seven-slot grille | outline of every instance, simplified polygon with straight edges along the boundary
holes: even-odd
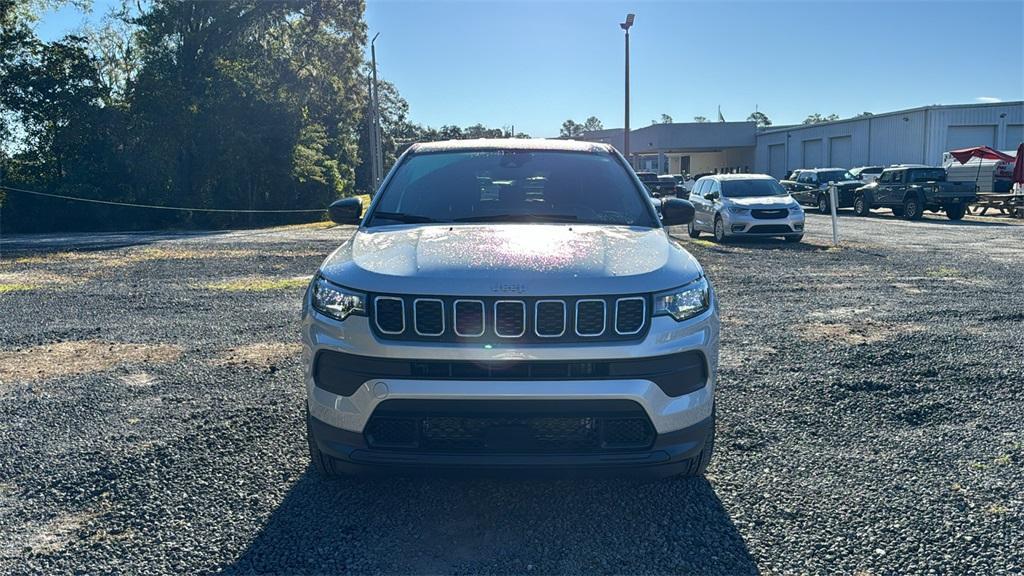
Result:
[[[486,343],[516,341],[535,342],[568,341],[580,342],[626,340],[643,337],[648,326],[650,314],[648,297],[638,295],[603,297],[525,298],[454,298],[414,296],[372,295],[371,324],[378,336],[388,339],[461,342],[473,341]]]

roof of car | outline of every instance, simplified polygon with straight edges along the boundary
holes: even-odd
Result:
[[[744,174],[726,174],[710,175],[702,177],[701,179],[709,178],[717,179],[721,181],[736,180],[744,180],[757,179],[761,180],[766,179],[775,179],[771,176],[766,174],[742,173]]]
[[[473,150],[509,150],[542,151],[604,152],[610,152],[613,148],[607,144],[572,140],[529,138],[504,138],[502,139],[483,139],[453,140],[419,143],[415,144],[410,148],[410,152],[418,153]]]
[[[810,172],[831,171],[847,171],[843,168],[814,168],[812,169],[800,169],[797,171],[806,172]]]

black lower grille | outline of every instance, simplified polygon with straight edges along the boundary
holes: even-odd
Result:
[[[787,225],[756,225],[747,230],[748,233],[776,234],[782,234],[791,233],[792,229]]]
[[[412,449],[437,452],[568,453],[646,449],[654,442],[655,432],[643,409],[634,402],[616,401],[564,402],[537,403],[532,401],[416,401],[395,400],[382,403],[367,425],[365,434],[369,447],[383,449]]]
[[[780,219],[788,216],[788,209],[756,209],[751,212],[754,219]]]

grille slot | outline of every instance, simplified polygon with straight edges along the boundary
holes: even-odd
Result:
[[[483,335],[485,331],[484,324],[484,302],[477,300],[456,300],[454,303],[454,327],[456,335],[462,337],[478,337]]]
[[[537,336],[546,338],[562,336],[565,332],[567,320],[567,311],[565,302],[561,300],[541,300],[536,303],[535,308],[535,325],[534,329]]]
[[[380,331],[386,334],[402,334],[405,330],[405,324],[404,303],[401,298],[382,296],[378,296],[375,300],[375,308],[374,312],[376,325]]]
[[[605,329],[606,313],[606,304],[604,300],[594,299],[582,299],[577,301],[576,306],[576,321],[575,330],[577,335],[590,337],[599,336],[604,333]]]
[[[752,216],[757,219],[780,219],[788,216],[788,209],[754,209],[752,212]]]
[[[646,321],[646,300],[641,297],[635,297],[633,298],[622,298],[616,301],[615,325],[615,329],[618,334],[635,334],[641,331]]]
[[[442,300],[436,299],[416,299],[413,304],[414,324],[414,328],[417,334],[423,336],[439,336],[443,334],[445,326],[444,317],[444,304]]]
[[[501,300],[494,303],[494,311],[495,321],[494,326],[495,334],[501,337],[508,338],[516,338],[525,335],[526,314],[525,312],[526,308],[525,303],[521,301]]]

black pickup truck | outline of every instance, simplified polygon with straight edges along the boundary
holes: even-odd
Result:
[[[964,216],[968,204],[976,201],[976,186],[969,182],[948,182],[946,171],[942,167],[896,166],[885,169],[877,180],[856,190],[854,198],[854,210],[857,215],[867,216],[872,208],[883,207],[890,208],[896,216],[912,220],[919,219],[925,210],[936,212],[943,210],[950,220],[959,220]]]
[[[798,203],[817,207],[818,212],[822,214],[830,213],[830,195],[828,187],[828,182],[833,182],[837,189],[837,209],[853,207],[854,190],[863,185],[863,181],[858,180],[846,170],[833,168],[821,168],[817,169],[800,169],[792,171],[788,178],[780,182],[783,186]]]
[[[675,195],[675,180],[663,179],[653,172],[637,172],[636,174],[652,196],[658,197]]]

